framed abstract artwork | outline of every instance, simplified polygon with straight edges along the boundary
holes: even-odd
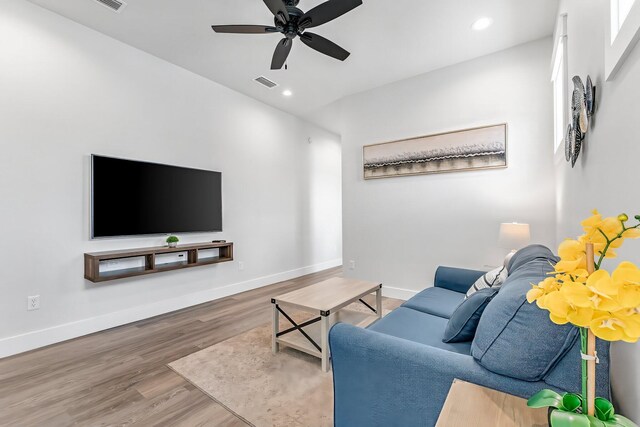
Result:
[[[507,168],[507,123],[437,134],[390,142],[363,146],[364,179],[370,179],[484,169]]]

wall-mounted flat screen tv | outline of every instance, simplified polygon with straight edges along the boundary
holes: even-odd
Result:
[[[92,155],[91,237],[98,238],[175,233],[222,231],[222,204],[221,173],[219,172]]]

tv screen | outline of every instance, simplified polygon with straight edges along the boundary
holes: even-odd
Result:
[[[222,231],[222,214],[221,173],[217,172],[92,155],[92,238],[175,233]]]

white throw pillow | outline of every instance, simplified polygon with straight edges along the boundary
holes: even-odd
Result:
[[[466,294],[466,298],[467,298],[477,291],[481,289],[488,288],[497,288],[501,286],[505,281],[508,276],[508,272],[505,266],[499,267],[486,273],[477,280],[471,287]]]

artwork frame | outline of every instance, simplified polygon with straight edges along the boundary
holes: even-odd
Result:
[[[363,146],[362,156],[363,172],[363,178],[367,180],[398,177],[496,169],[503,169],[508,167],[508,123],[503,123],[494,124],[443,132],[410,138],[367,145]],[[491,151],[477,151],[490,137],[498,139],[491,142]],[[446,155],[448,153],[457,151],[461,154]],[[467,138],[477,138],[475,143]],[[411,148],[414,152],[406,152]],[[422,148],[419,152],[414,150]],[[436,156],[441,153],[445,155]]]

